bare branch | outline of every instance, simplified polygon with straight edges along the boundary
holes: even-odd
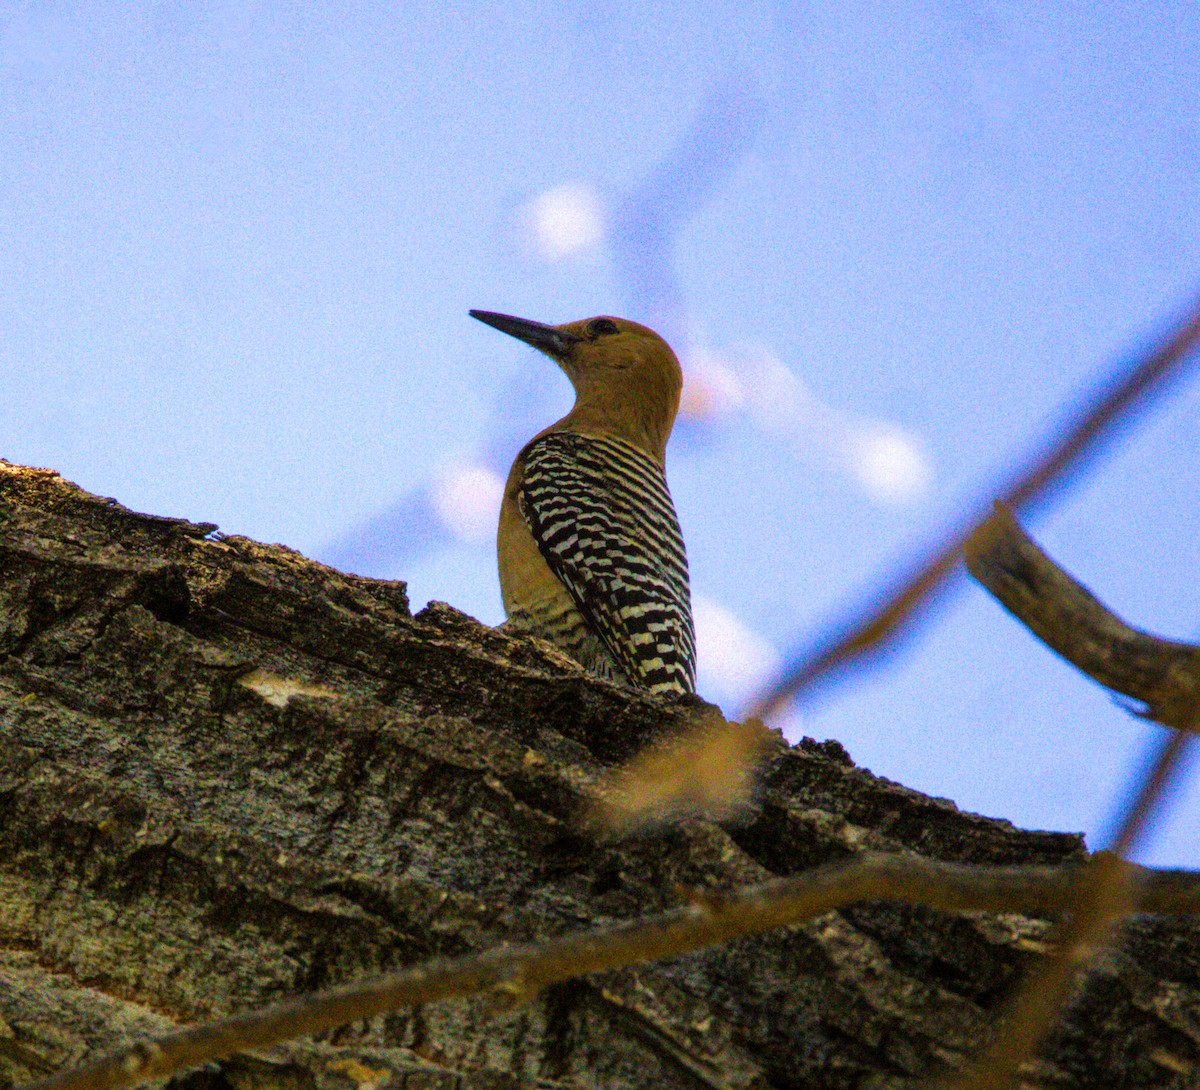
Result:
[[[834,669],[860,659],[866,652],[879,650],[898,635],[917,610],[954,569],[960,549],[988,516],[980,511],[918,557],[897,583],[881,592],[865,609],[851,614],[818,637],[811,649],[801,654],[747,715],[766,720]],[[1200,337],[1200,300],[1195,301],[1168,343],[1104,383],[1073,416],[1053,429],[1054,438],[997,493],[1004,504],[1018,510],[1039,499],[1090,451],[1116,421],[1127,416],[1181,370]]]
[[[1200,696],[1200,647],[1158,638],[1128,626],[1057,565],[1028,536],[1006,508],[997,503],[995,513],[968,541],[963,551],[969,572],[1044,643],[1100,684],[1146,704],[1148,717],[1178,729],[1194,729],[1191,718]]]
[[[247,1049],[264,1047],[293,1037],[313,1034],[396,1009],[503,987],[528,995],[549,984],[575,976],[678,955],[744,935],[795,923],[862,900],[885,900],[921,904],[951,912],[982,911],[1052,914],[1069,905],[1079,868],[976,866],[930,860],[913,855],[865,854],[843,862],[728,894],[703,894],[686,907],[632,924],[565,937],[534,946],[495,949],[479,955],[428,965],[361,984],[338,988],[255,1012],[185,1029],[72,1071],[61,1072],[35,1085],[31,1090],[113,1090],[156,1079]],[[1200,914],[1200,873],[1144,871],[1137,906],[1148,912]]]
[[[969,571],[1047,645],[1093,679],[1147,704],[1148,715],[1173,728],[1127,809],[1110,851],[1094,857],[1080,877],[1070,916],[1054,938],[1059,951],[1026,982],[992,1042],[966,1075],[952,1084],[962,1090],[1003,1090],[1016,1082],[1021,1065],[1031,1058],[1067,1004],[1081,970],[1106,946],[1118,922],[1136,907],[1135,869],[1121,858],[1136,845],[1182,756],[1200,720],[1200,648],[1154,637],[1129,627],[1039,549],[1001,504],[994,514],[966,543],[964,551]]]

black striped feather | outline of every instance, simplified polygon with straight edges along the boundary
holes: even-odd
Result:
[[[629,677],[654,692],[695,692],[695,643],[686,555],[678,521],[661,467],[651,458],[622,440],[559,432],[544,436],[529,447],[518,496],[520,510],[550,568],[569,591],[584,618]]]

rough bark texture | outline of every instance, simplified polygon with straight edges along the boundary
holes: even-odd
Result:
[[[717,889],[788,873],[872,847],[973,862],[1054,863],[1079,856],[1076,835],[1022,832],[858,770],[836,742],[776,747],[752,811],[723,827],[698,821],[613,843],[598,842],[574,820],[590,784],[605,767],[682,724],[690,712],[587,676],[544,645],[491,630],[444,605],[410,615],[403,585],[343,575],[285,549],[214,534],[215,527],[136,514],[43,471],[0,464],[0,1082],[18,1084],[139,1036],[420,961],[636,916],[677,903],[681,886]],[[1046,921],[974,916],[872,904],[663,964],[574,981],[511,1011],[488,998],[436,1005],[219,1063],[176,1080],[194,1090],[271,1087],[904,1087],[970,1054],[1021,972],[1040,956]],[[1028,1082],[1055,1087],[1187,1087],[1200,1073],[1200,930],[1193,922],[1143,917],[1126,926],[1121,946],[1095,972]]]

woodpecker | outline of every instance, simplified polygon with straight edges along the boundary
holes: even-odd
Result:
[[[509,626],[549,639],[594,673],[662,694],[695,693],[695,639],[685,547],[665,476],[665,450],[680,403],[682,371],[673,351],[657,334],[636,322],[604,316],[556,326],[475,309],[471,316],[542,351],[557,363],[574,386],[576,401],[570,413],[529,440],[516,457],[505,485],[497,538],[500,585]]]

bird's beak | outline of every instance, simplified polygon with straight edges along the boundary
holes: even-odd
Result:
[[[534,321],[498,313],[476,310],[469,310],[470,316],[524,342],[556,359],[560,359],[568,354],[578,338],[555,327]]]

